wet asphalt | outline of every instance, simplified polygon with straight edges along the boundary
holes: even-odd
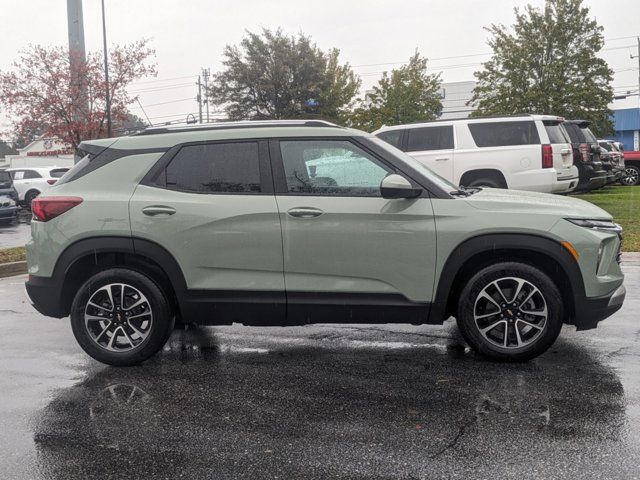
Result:
[[[497,364],[475,356],[461,341],[451,321],[442,326],[319,325],[291,328],[207,327],[176,331],[163,352],[141,366],[130,368],[108,367],[89,359],[75,343],[68,321],[42,318],[22,299],[23,277],[0,279],[0,479],[176,478],[241,479],[452,479],[530,479],[627,479],[640,477],[640,279],[640,262],[624,267],[629,296],[622,310],[591,332],[578,332],[567,326],[550,352],[526,364]]]

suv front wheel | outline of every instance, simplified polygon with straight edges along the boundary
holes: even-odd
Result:
[[[465,340],[475,351],[492,359],[503,361],[526,361],[543,353],[554,343],[560,332],[563,322],[563,308],[561,296],[555,284],[545,273],[527,264],[512,262],[504,262],[485,267],[471,277],[461,292],[458,307],[457,323]]]
[[[80,288],[74,299],[71,310],[71,323],[73,332],[80,346],[91,356],[98,361],[112,365],[120,366],[135,365],[151,357],[164,346],[172,331],[174,320],[164,292],[148,277],[138,272],[122,268],[113,268],[94,275]]]

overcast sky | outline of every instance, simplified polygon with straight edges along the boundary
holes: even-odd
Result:
[[[245,30],[258,31],[261,27],[274,28],[281,27],[288,33],[306,32],[323,49],[339,47],[343,61],[350,63],[363,80],[363,89],[370,86],[379,78],[380,73],[406,61],[416,48],[431,60],[432,70],[441,71],[444,82],[472,80],[474,71],[486,57],[488,33],[482,29],[492,23],[512,24],[514,18],[513,7],[527,4],[544,5],[542,0],[321,0],[317,1],[289,0],[106,0],[108,42],[123,44],[144,37],[149,38],[156,51],[158,77],[142,80],[130,88],[130,92],[139,92],[140,99],[153,122],[183,118],[188,112],[197,112],[195,81],[201,67],[220,68],[223,46],[240,42]],[[30,44],[65,45],[67,41],[66,0],[0,0],[4,19],[0,44],[0,70],[8,70],[20,51]],[[604,28],[606,44],[602,55],[616,72],[614,86],[618,90],[637,88],[638,78],[637,61],[628,57],[637,53],[635,38],[622,38],[640,34],[640,0],[588,0],[592,13]],[[83,0],[86,50],[102,49],[100,0]],[[131,110],[142,117],[140,107],[131,105]],[[0,123],[6,129],[6,118],[0,111]],[[625,105],[638,105],[637,96]]]

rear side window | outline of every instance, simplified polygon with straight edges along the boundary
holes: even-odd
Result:
[[[593,143],[597,143],[597,140],[595,136],[588,127],[581,127],[582,132],[583,132],[587,142]]]
[[[60,178],[70,169],[65,168],[61,168],[59,169],[54,169],[49,172],[51,173],[49,173],[52,178]]]
[[[392,130],[379,133],[376,136],[397,148],[401,148],[400,144],[403,130],[397,129],[396,130]]]
[[[435,150],[450,149],[454,148],[453,135],[453,126],[434,126],[430,127],[413,128],[408,130],[408,138],[407,151],[422,151]]]
[[[572,143],[584,143],[584,137],[580,129],[577,125],[573,124],[564,124],[563,126],[569,137]]]
[[[490,147],[541,144],[539,137],[534,121],[514,121],[511,122],[471,123],[468,125],[473,138],[478,147]]]
[[[257,193],[261,192],[258,147],[257,142],[239,142],[235,143],[226,143],[186,146],[181,148],[166,168],[166,188],[174,190],[198,193]]]
[[[544,121],[543,124],[551,144],[567,143],[571,142],[567,135],[560,123],[556,122],[548,121]]]

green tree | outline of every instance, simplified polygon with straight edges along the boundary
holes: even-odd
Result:
[[[427,74],[427,58],[422,58],[417,51],[405,65],[388,73],[384,73],[382,78],[369,94],[365,100],[360,100],[358,106],[344,119],[348,125],[368,131],[372,131],[384,125],[394,125],[426,120],[436,119],[442,108],[440,89],[441,81],[439,74]]]
[[[335,49],[323,52],[305,35],[287,36],[279,29],[274,32],[264,28],[260,34],[248,32],[238,46],[226,46],[224,50],[224,70],[214,76],[213,83],[208,92],[211,101],[225,110],[230,119],[286,119],[314,117],[335,121],[339,119],[347,105],[351,102],[360,85],[360,81],[348,64],[339,64],[339,50]]]
[[[604,45],[603,29],[594,19],[589,17],[589,8],[584,6],[581,0],[547,0],[543,10],[529,5],[522,11],[515,9],[516,23],[510,28],[495,24],[486,29],[492,34],[489,44],[494,54],[481,71],[475,73],[478,83],[469,104],[476,107],[473,116],[525,113],[555,114],[573,119],[577,118],[590,120],[599,134],[607,134],[613,130],[608,104],[613,100],[612,77],[613,72],[605,61],[596,55]]]

